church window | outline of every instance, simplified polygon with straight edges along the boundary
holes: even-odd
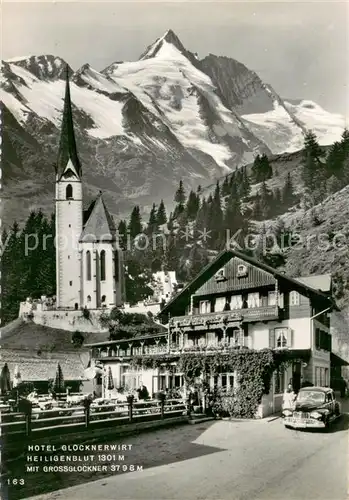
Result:
[[[105,252],[106,251],[102,250],[100,256],[100,271],[101,281],[105,281],[106,277],[106,269],[105,256]]]
[[[86,256],[86,270],[87,280],[90,281],[91,279],[91,255],[90,251],[87,251]]]
[[[72,199],[73,197],[73,189],[71,184],[68,184],[66,188],[66,199]]]
[[[117,250],[114,254],[114,258],[115,272],[115,280],[118,281],[119,281],[119,256]]]

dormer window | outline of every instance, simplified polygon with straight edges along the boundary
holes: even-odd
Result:
[[[71,184],[68,184],[66,188],[66,199],[73,199],[73,189]]]
[[[237,277],[241,278],[242,277],[246,277],[248,273],[247,268],[247,266],[240,264],[237,269]]]
[[[219,270],[215,275],[215,280],[218,281],[224,281],[226,278],[225,273],[225,269],[223,268]]]

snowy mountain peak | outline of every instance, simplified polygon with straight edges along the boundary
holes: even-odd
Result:
[[[64,79],[67,63],[61,58],[50,54],[48,55],[33,55],[26,58],[16,58],[5,61],[11,68],[13,64],[30,72],[34,76],[40,80],[53,80]],[[68,65],[68,70],[70,75],[74,72]]]
[[[197,66],[197,59],[195,55],[188,51],[186,49],[176,34],[170,29],[165,32],[163,36],[157,39],[154,43],[149,46],[144,53],[140,56],[139,60],[145,60],[150,59],[155,57],[168,58],[173,59],[174,54],[178,53],[185,57],[192,63]]]

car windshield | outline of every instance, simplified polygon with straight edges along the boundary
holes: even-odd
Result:
[[[319,391],[315,391],[307,390],[305,391],[300,391],[297,397],[297,402],[309,402],[317,404],[320,404],[325,402],[325,393]]]

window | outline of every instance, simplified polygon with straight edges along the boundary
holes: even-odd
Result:
[[[106,300],[106,295],[103,295],[101,299],[102,302],[105,302]]]
[[[275,329],[275,346],[278,348],[283,348],[288,346],[288,329],[286,328],[279,328]]]
[[[242,307],[242,296],[240,295],[233,295],[231,298],[230,302],[231,310],[237,309],[241,309]]]
[[[219,297],[215,299],[215,312],[220,312],[224,311],[225,304],[226,302],[226,298],[224,297]]]
[[[283,327],[285,328],[279,328],[271,329],[269,332],[269,346],[271,349],[278,348],[284,348],[288,347],[288,348],[292,346],[292,330],[287,327]]]
[[[72,199],[73,197],[73,189],[71,184],[68,184],[66,188],[66,199]]]
[[[212,312],[211,311],[211,305],[210,301],[200,301],[200,307],[199,305],[200,310],[200,314],[204,314]]]
[[[101,281],[105,281],[106,279],[106,264],[105,259],[106,257],[105,252],[106,251],[102,250],[100,256],[100,273]]]
[[[114,270],[115,280],[118,281],[119,281],[119,256],[118,251],[115,251],[114,254]]]
[[[239,277],[243,277],[247,276],[248,272],[247,271],[247,267],[244,265],[240,264],[239,266],[238,264],[237,275]]]
[[[279,294],[279,299],[278,304],[280,308],[284,308],[284,294],[282,293]]]
[[[68,255],[68,260],[70,260],[70,255]]]
[[[219,270],[215,275],[216,282],[217,281],[222,281],[226,279],[225,274],[225,269],[223,268]]]
[[[290,294],[290,301],[289,299],[290,306],[298,306],[300,303],[300,297],[299,293],[295,291],[291,291]]]
[[[275,306],[276,304],[276,293],[275,291],[272,291],[268,292],[268,305],[271,306]]]
[[[236,329],[230,334],[228,334],[229,344],[231,346],[243,346],[244,344],[244,333],[242,329]]]
[[[251,308],[260,307],[260,297],[259,293],[250,293],[252,294],[248,294],[248,298],[247,302],[248,304],[248,308]]]
[[[87,251],[86,254],[86,273],[87,281],[90,281],[91,279],[91,255],[90,251]]]
[[[87,301],[88,303],[91,302],[91,297],[89,294],[87,297]]]
[[[222,373],[222,374],[215,376],[214,377],[214,385],[226,390],[232,390],[234,389],[235,379],[234,373]]]
[[[72,286],[73,282],[71,281],[69,281],[69,285]]]

